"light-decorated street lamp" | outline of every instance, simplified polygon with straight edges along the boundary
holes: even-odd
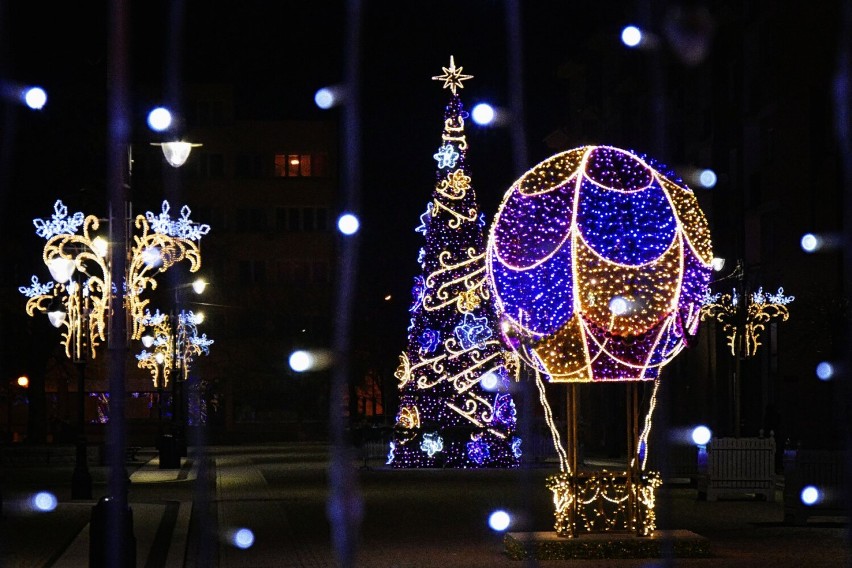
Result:
[[[157,393],[158,417],[161,429],[159,444],[160,450],[160,469],[167,469],[179,467],[180,463],[174,447],[166,448],[165,439],[162,432],[163,402],[163,390],[171,385],[172,429],[172,443],[182,443],[183,407],[182,393],[183,387],[189,377],[190,366],[195,357],[202,354],[207,355],[214,340],[207,338],[206,334],[199,335],[197,326],[204,320],[202,314],[183,310],[175,317],[157,311],[153,314],[147,311],[141,322],[148,329],[141,337],[144,350],[136,356],[139,368],[146,369],[151,373]]]
[[[157,287],[155,276],[181,261],[189,261],[191,273],[197,271],[201,266],[200,240],[209,230],[210,226],[191,222],[189,207],[181,208],[181,217],[172,219],[168,202],[163,201],[161,213],[146,212],[132,220],[136,231],[127,245],[127,271],[117,282],[107,253],[110,242],[110,231],[100,235],[102,222],[109,229],[110,222],[128,222],[124,217],[106,220],[79,212],[70,215],[62,200],[56,200],[53,215],[48,219],[35,218],[36,234],[46,240],[42,257],[54,280],[42,283],[33,275],[30,286],[18,288],[27,297],[26,312],[33,317],[37,311],[47,314],[52,324],[62,330],[62,341],[66,355],[78,368],[78,433],[75,466],[72,478],[72,499],[91,499],[91,479],[86,461],[85,411],[85,363],[96,357],[99,346],[107,339],[109,318],[115,298],[122,298],[129,321],[128,336],[137,340],[142,334],[141,318],[149,301],[143,297],[144,293]]]
[[[737,281],[730,293],[719,292],[714,294],[707,292],[701,310],[701,320],[713,319],[722,324],[722,330],[727,339],[727,344],[735,364],[732,387],[733,393],[734,436],[739,438],[741,431],[741,361],[755,356],[762,344],[760,339],[766,325],[775,320],[783,322],[789,318],[788,304],[794,301],[795,297],[785,295],[783,288],[779,287],[776,293],[766,293],[761,286],[755,292],[747,287],[745,280],[745,272],[742,261],[738,262],[733,272],[722,280],[733,278]]]

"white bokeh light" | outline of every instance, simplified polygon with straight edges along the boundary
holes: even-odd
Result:
[[[629,306],[627,300],[619,296],[615,296],[617,297],[613,297],[609,304],[609,308],[612,314],[618,316],[623,315],[628,312]]]
[[[233,535],[232,543],[238,548],[243,549],[249,548],[254,544],[255,538],[253,532],[247,528],[239,528]]]
[[[39,492],[32,497],[31,504],[35,510],[43,512],[50,512],[56,509],[58,502],[57,498],[51,492]]]
[[[710,429],[704,425],[700,425],[693,429],[692,434],[692,441],[697,445],[702,446],[706,446],[709,442],[712,436],[712,433]]]
[[[717,184],[718,178],[715,172],[711,169],[705,169],[700,172],[699,177],[699,182],[701,186],[708,189],[712,188]]]
[[[491,124],[494,120],[495,116],[495,112],[493,107],[486,103],[479,103],[472,108],[471,115],[475,123],[484,126]]]
[[[47,101],[47,96],[45,91],[39,87],[31,87],[24,92],[24,101],[28,107],[34,110],[39,110],[43,108]]]
[[[340,232],[345,235],[353,235],[359,230],[360,224],[358,217],[350,213],[345,213],[339,217],[337,225]]]
[[[482,388],[488,391],[492,391],[496,390],[499,386],[500,382],[499,377],[492,371],[490,371],[481,377],[480,381]]]
[[[302,350],[297,350],[292,353],[289,358],[289,364],[292,370],[299,372],[303,372],[312,368],[314,364],[314,357],[310,352]]]
[[[321,109],[325,110],[334,106],[336,102],[336,98],[333,91],[328,88],[322,88],[317,90],[314,97],[315,104]]]
[[[506,530],[509,526],[511,522],[511,518],[509,514],[502,510],[496,510],[489,517],[488,523],[490,528],[493,530],[501,532]]]
[[[153,130],[157,132],[161,132],[168,129],[172,123],[172,116],[170,111],[163,107],[157,107],[149,112],[147,120],[148,126]]]
[[[819,489],[812,485],[810,485],[803,488],[800,494],[800,498],[802,503],[808,506],[811,506],[818,503],[822,499],[822,495]]]
[[[621,35],[621,41],[628,47],[636,47],[642,42],[642,33],[640,29],[633,25],[623,28]]]
[[[821,240],[815,235],[811,233],[807,233],[802,236],[800,243],[802,250],[808,253],[812,253],[819,249],[821,244]]]

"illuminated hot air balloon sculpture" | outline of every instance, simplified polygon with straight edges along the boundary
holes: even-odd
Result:
[[[504,339],[533,372],[560,461],[561,472],[548,480],[554,495],[557,534],[573,537],[578,531],[635,530],[640,536],[654,532],[654,495],[660,481],[657,473],[646,470],[648,439],[661,368],[674,358],[696,332],[711,271],[712,252],[708,225],[692,191],[632,152],[608,146],[585,146],[552,156],[525,173],[506,193],[490,230],[486,264]],[[631,381],[628,399],[628,472],[621,473],[577,471],[576,383]],[[569,425],[566,448],[562,447],[544,392],[543,375],[551,382],[569,382]],[[641,433],[638,426],[638,381],[655,381]],[[613,512],[602,515],[601,498],[617,506]]]

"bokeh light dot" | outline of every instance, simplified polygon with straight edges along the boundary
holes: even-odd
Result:
[[[636,47],[641,42],[642,38],[642,33],[640,29],[634,26],[628,26],[623,29],[621,36],[621,39],[624,44],[629,47]]]
[[[335,98],[333,93],[330,89],[326,88],[320,88],[315,94],[314,99],[315,103],[319,108],[324,110],[332,107],[335,103]]]
[[[819,246],[819,240],[814,234],[808,233],[801,238],[801,248],[806,252],[810,253],[816,251]]]
[[[41,87],[32,87],[25,92],[24,100],[28,107],[34,110],[39,110],[43,108],[47,100],[46,92]]]
[[[148,124],[151,129],[158,132],[164,131],[170,127],[172,122],[172,116],[169,110],[163,107],[157,107],[150,112],[148,116]]]
[[[716,174],[713,170],[709,169],[704,169],[699,175],[699,183],[705,188],[713,188],[716,184],[718,179]]]
[[[508,513],[502,510],[497,510],[490,515],[488,523],[491,529],[497,531],[505,531],[509,526],[511,519]]]
[[[292,370],[299,372],[303,372],[309,370],[313,364],[313,357],[309,352],[302,350],[297,350],[292,353],[289,358],[289,364]]]
[[[491,124],[494,119],[495,115],[493,107],[486,103],[479,103],[473,107],[471,114],[473,119],[477,124],[485,126]]]
[[[820,492],[818,488],[814,486],[810,485],[803,488],[800,494],[800,498],[803,504],[810,506],[816,504],[820,499]]]
[[[695,428],[692,432],[692,439],[695,444],[703,446],[710,442],[712,435],[711,431],[707,426],[701,425]]]
[[[834,373],[834,369],[833,365],[829,362],[823,361],[818,364],[816,368],[816,374],[819,379],[824,381],[828,381],[833,377]]]
[[[253,532],[249,529],[245,528],[241,528],[234,533],[233,541],[234,545],[239,548],[244,549],[250,548],[254,543],[255,538]]]
[[[58,503],[57,499],[51,492],[39,492],[33,497],[32,502],[34,508],[39,511],[46,512],[54,511]]]
[[[357,217],[350,213],[348,213],[341,216],[338,220],[338,230],[345,235],[354,235],[359,229],[360,223]]]

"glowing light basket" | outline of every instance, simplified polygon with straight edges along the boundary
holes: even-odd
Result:
[[[674,358],[696,332],[709,280],[713,256],[708,226],[692,191],[656,169],[650,162],[628,151],[608,146],[586,146],[552,156],[527,172],[507,191],[490,231],[486,265],[504,340],[535,373],[541,403],[560,459],[560,473],[549,478],[548,487],[553,493],[557,534],[574,537],[580,531],[631,530],[644,537],[655,530],[654,499],[660,476],[645,471],[649,435],[661,368]],[[619,381],[633,381],[627,410],[633,433],[628,435],[627,472],[614,474],[605,471],[593,474],[577,471],[576,406],[570,411],[566,450],[562,446],[545,394],[542,375],[554,382],[579,383]],[[640,435],[638,426],[637,381],[656,381]],[[577,401],[572,389],[568,399]]]
[[[696,333],[713,259],[708,225],[691,190],[672,181],[634,153],[612,147],[588,146],[560,153],[542,162],[522,176],[505,195],[489,235],[487,266],[505,339],[526,362],[558,382],[651,380],[684,346],[688,337]]]

